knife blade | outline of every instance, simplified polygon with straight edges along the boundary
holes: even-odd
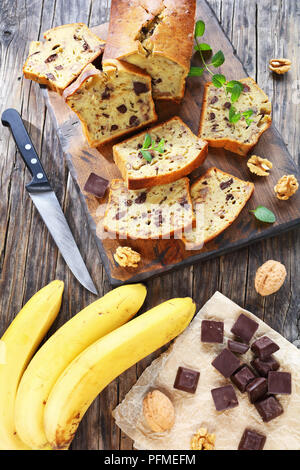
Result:
[[[19,151],[25,163],[33,178],[26,188],[33,202],[52,236],[67,265],[78,281],[87,289],[94,294],[98,295],[97,291],[80,253],[58,200],[51,186],[32,142],[26,130],[20,114],[14,109],[8,109],[3,112],[1,119],[4,126],[9,127]]]

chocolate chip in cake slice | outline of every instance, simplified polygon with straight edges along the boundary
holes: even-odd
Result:
[[[146,83],[140,82],[133,82],[133,86],[135,94],[139,96],[140,94],[145,93],[149,91],[149,89]]]

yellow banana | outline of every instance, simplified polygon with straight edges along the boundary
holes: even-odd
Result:
[[[127,323],[94,343],[81,353],[66,369],[59,378],[50,394],[45,408],[44,423],[46,435],[51,446],[56,449],[66,449],[70,445],[81,419],[92,402],[101,391],[115,378],[138,361],[145,357],[171,340],[183,331],[191,320],[195,312],[195,304],[191,298],[176,298],[163,303]]]
[[[23,376],[18,389],[15,411],[15,419],[17,432],[23,441],[31,447],[40,449],[47,448],[47,440],[44,430],[43,422],[45,406],[50,392],[58,378],[72,360],[91,344],[103,336],[127,322],[138,312],[146,297],[146,287],[140,284],[122,286],[111,291],[84,309],[67,322],[49,338],[33,358]]]
[[[23,373],[27,365],[42,339],[45,335],[55,319],[59,311],[61,305],[64,283],[61,281],[56,280],[43,288],[34,295],[25,305],[10,325],[1,339],[4,351],[3,358],[0,364],[0,448],[3,450],[25,450],[29,448],[21,439],[17,434],[15,425],[14,412],[16,395],[18,386]]]

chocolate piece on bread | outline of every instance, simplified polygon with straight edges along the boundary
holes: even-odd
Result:
[[[251,123],[247,123],[244,116],[236,123],[229,122],[229,111],[231,104],[227,95],[223,87],[217,88],[210,82],[205,84],[205,89],[199,131],[199,136],[208,141],[210,146],[224,148],[240,155],[245,156],[258,141],[262,133],[266,131],[270,126],[272,121],[271,116],[271,103],[265,93],[261,90],[253,79],[248,77],[240,80],[244,87],[242,92],[238,99],[234,104],[236,111],[242,113],[252,110]]]
[[[152,77],[154,99],[181,99],[184,94],[186,76],[188,75],[193,48],[196,0],[112,0],[109,29],[105,51],[104,60],[117,59],[131,63],[147,71]]]
[[[63,96],[66,102],[79,118],[82,124],[84,132],[91,147],[96,147],[104,143],[129,133],[155,121],[157,117],[151,93],[151,81],[150,76],[132,65],[115,61],[105,63],[102,72],[90,64],[85,68],[75,82],[64,91]]]
[[[189,128],[179,117],[175,116],[167,121],[122,142],[114,145],[113,150],[114,160],[121,172],[123,178],[126,182],[129,189],[138,189],[172,182],[190,173],[201,165],[205,159],[207,154],[208,144],[193,134]],[[142,147],[147,133],[157,145],[163,138],[164,142],[164,152],[160,153],[151,149],[152,161],[147,161],[140,150]]]

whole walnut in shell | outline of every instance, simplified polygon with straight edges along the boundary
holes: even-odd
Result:
[[[153,390],[146,395],[143,401],[143,413],[146,421],[151,430],[155,432],[164,432],[172,428],[174,424],[175,418],[175,413],[173,405],[169,398],[164,394],[158,390]]]
[[[267,296],[272,294],[276,292],[280,289],[284,282],[287,274],[285,266],[279,262],[274,260],[269,260],[257,269],[255,280],[255,288],[258,293],[263,296]]]

